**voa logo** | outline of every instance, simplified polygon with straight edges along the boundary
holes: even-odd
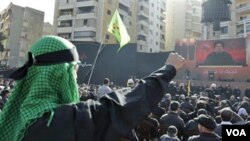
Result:
[[[227,135],[228,136],[232,136],[230,135],[235,136],[246,136],[246,133],[244,129],[226,129]]]

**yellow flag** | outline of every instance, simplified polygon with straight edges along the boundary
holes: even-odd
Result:
[[[130,41],[130,37],[127,32],[126,28],[122,21],[118,11],[116,10],[113,16],[108,28],[108,32],[109,32],[116,37],[117,41],[119,42],[120,46],[118,50],[118,51],[125,45]]]
[[[190,96],[191,88],[190,84],[190,80],[188,80],[188,96]]]

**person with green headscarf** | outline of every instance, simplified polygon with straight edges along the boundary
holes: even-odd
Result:
[[[28,54],[28,61],[20,68],[9,77],[17,81],[6,105],[0,115],[0,141],[91,141],[116,141],[123,137],[132,139],[131,132],[138,122],[145,118],[157,104],[165,92],[169,82],[173,79],[177,72],[184,64],[184,59],[177,54],[171,53],[168,58],[165,66],[141,80],[135,88],[129,92],[125,93],[119,90],[108,94],[103,97],[98,101],[89,100],[84,102],[79,101],[78,89],[76,77],[79,60],[78,54],[75,46],[70,42],[60,37],[54,36],[45,36],[38,40],[31,48]]]

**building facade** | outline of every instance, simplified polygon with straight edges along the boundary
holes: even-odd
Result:
[[[1,60],[1,63],[5,63],[8,67],[13,68],[18,67],[24,64],[25,62],[27,53],[33,43],[42,36],[43,24],[44,16],[44,12],[40,11],[27,7],[22,7],[15,5],[11,3],[6,9],[1,12],[0,23],[0,32],[2,32],[6,37],[6,38],[3,42],[5,50],[6,50],[8,55],[7,58],[7,62],[6,59]]]
[[[166,11],[166,5],[165,0],[138,0],[137,3],[137,51],[140,52],[162,52],[166,51],[165,48],[165,21],[166,15],[165,17]]]
[[[246,37],[246,34],[250,34],[250,1],[248,0],[235,0],[236,6],[236,33],[238,37]]]
[[[175,40],[180,39],[192,40],[196,40],[201,39],[202,33],[201,15],[202,11],[202,6],[201,8],[202,3],[201,0],[168,0],[166,3],[166,38],[167,36],[166,43],[166,49],[170,51],[175,49],[174,48]]]
[[[53,34],[53,26],[48,22],[47,22],[43,24],[43,31],[42,36],[51,35]]]
[[[135,31],[134,26],[135,28],[135,23],[134,2],[131,0],[119,0],[119,4],[117,0],[56,0],[55,6],[54,25],[54,32],[58,35],[72,41],[82,41],[93,42],[114,43],[115,39],[107,32],[107,30],[113,14],[118,7],[118,9],[120,14],[131,38],[131,42],[135,42]]]
[[[231,0],[232,3],[230,7],[231,15],[231,21],[223,22],[220,23],[220,28],[221,28],[219,36],[220,40],[221,39],[233,38],[246,37],[247,34],[250,34],[250,1],[248,0]],[[203,29],[204,32],[203,39],[217,39],[214,35],[213,29],[213,25],[211,24],[204,24]]]
[[[163,21],[165,18],[165,0],[56,0],[55,6],[54,27],[54,33],[69,40],[74,41],[97,42],[107,44],[112,44],[116,43],[116,39],[109,33],[107,31],[109,24],[114,13],[117,8],[123,21],[127,29],[129,35],[131,39],[130,43],[138,43],[137,50],[140,52],[159,52],[165,50],[165,24]]]

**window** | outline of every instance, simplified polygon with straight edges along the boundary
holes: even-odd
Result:
[[[140,49],[141,51],[143,47],[141,46],[143,45],[140,45]]]
[[[87,26],[88,20],[86,19],[84,19],[83,24],[85,26]]]
[[[129,20],[129,25],[132,26],[132,22],[130,21]]]
[[[221,27],[221,34],[227,34],[228,32],[228,26],[223,26],[225,27]]]
[[[144,28],[143,24],[142,26],[141,24],[141,30],[145,29]]]
[[[70,39],[71,37],[71,33],[59,33],[58,36],[59,36],[66,39]]]
[[[154,3],[152,3],[151,6],[154,7]]]
[[[95,7],[93,6],[87,6],[83,7],[78,7],[77,15],[78,14],[83,14],[90,13],[94,13],[95,11]]]
[[[66,0],[66,3],[69,3],[69,0]]]
[[[112,14],[111,10],[107,10],[107,14],[110,15]]]
[[[72,20],[62,20],[64,21],[59,21],[58,23],[58,27],[72,27]]]
[[[150,48],[150,52],[151,54],[153,50],[151,49],[153,48]]]
[[[160,24],[160,30],[164,29],[163,28],[162,24],[161,26]]]
[[[111,39],[110,38],[110,37],[107,33],[105,36],[106,41],[107,40]]]
[[[145,8],[142,6],[140,6],[140,10],[143,10]]]
[[[161,39],[164,40],[165,40],[165,35],[163,34],[161,34]]]
[[[156,45],[158,45],[158,42],[156,42]]]
[[[96,27],[96,23],[97,23],[96,19],[76,19],[75,22],[75,27],[81,27],[85,26],[90,27]]]
[[[60,16],[67,15],[73,15],[73,9],[62,9],[64,10],[60,10],[59,13]]]
[[[96,32],[90,31],[78,31],[74,32],[74,38],[82,38],[95,37],[96,36]]]
[[[138,40],[146,41],[146,36],[142,35],[138,35],[137,37],[137,41]]]

